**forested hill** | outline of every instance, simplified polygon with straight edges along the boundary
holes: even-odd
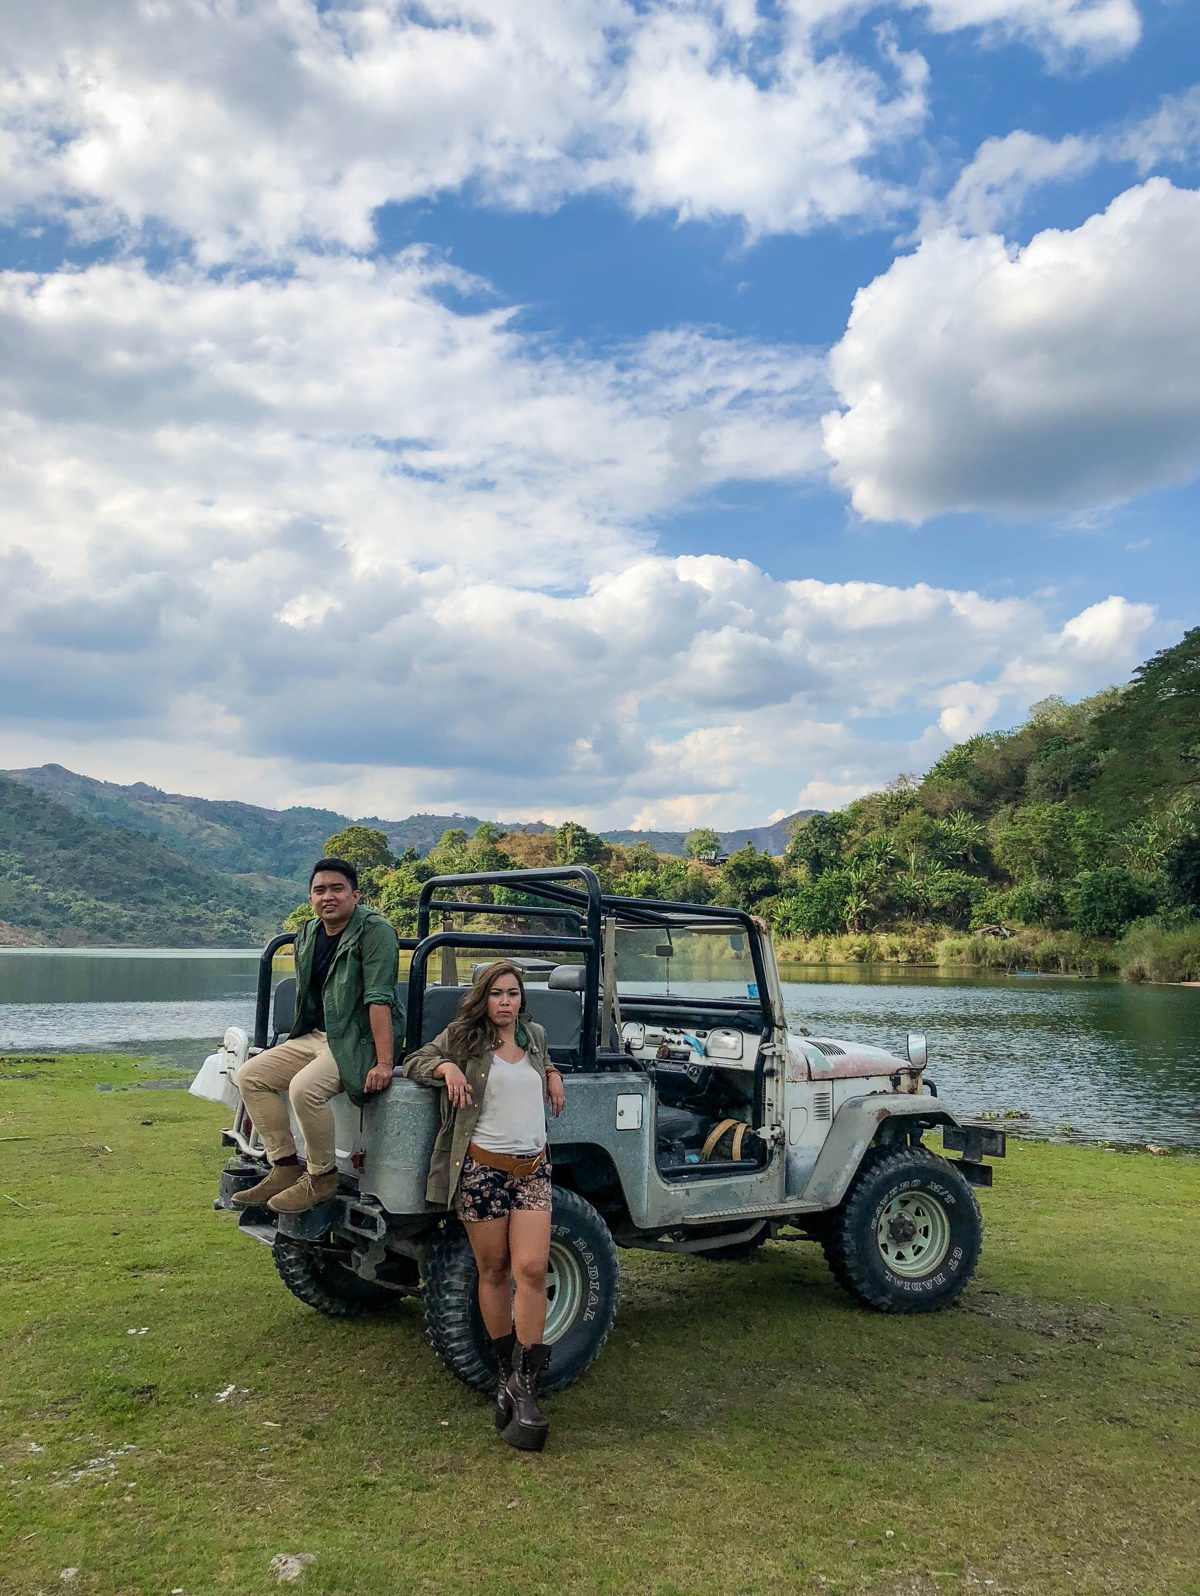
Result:
[[[59,945],[249,946],[259,944],[274,931],[295,900],[295,889],[241,881],[178,856],[151,838],[86,819],[24,785],[0,776],[0,941],[44,943]]]
[[[920,779],[906,777],[796,831],[771,905],[772,917],[783,931],[808,936],[924,922],[965,929],[1035,926],[1093,936],[1119,936],[1132,922],[1154,916],[1165,930],[1192,924],[1200,913],[1200,632],[1199,627],[1137,669],[1131,682],[1071,706],[1056,698],[1034,706],[1026,723],[1008,732],[978,735],[950,750]]]
[[[327,837],[348,824],[346,816],[316,807],[276,811],[241,802],[211,800],[170,793],[141,782],[125,785],[102,781],[50,764],[41,767],[0,773],[40,793],[74,813],[108,826],[114,826],[155,838],[171,851],[213,870],[296,879],[304,878]]]
[[[142,782],[122,785],[75,773],[56,763],[1,773],[87,818],[154,837],[172,851],[217,871],[256,874],[303,882],[328,837],[351,825],[350,817],[327,809],[304,807],[275,810],[237,801],[212,800],[168,792]],[[423,859],[447,831],[460,829],[472,834],[482,822],[475,815],[421,813],[397,821],[371,817],[359,822],[385,835],[390,849],[398,855],[411,847]],[[814,813],[806,810],[765,826],[718,833],[722,851],[730,852],[751,842],[761,851],[782,854],[795,822]],[[683,856],[685,832],[624,830],[601,833],[605,841],[625,845],[646,844],[662,855]],[[543,822],[511,821],[498,823],[500,831],[544,835],[555,829]]]

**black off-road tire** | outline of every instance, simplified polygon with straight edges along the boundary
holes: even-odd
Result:
[[[561,1390],[582,1376],[596,1360],[612,1327],[619,1300],[619,1261],[609,1230],[595,1207],[572,1191],[555,1186],[553,1196],[551,1263],[554,1297],[549,1306],[546,1337],[553,1348],[550,1367],[538,1386],[545,1395]],[[478,1305],[476,1264],[463,1226],[456,1222],[449,1224],[425,1258],[422,1283],[423,1323],[432,1349],[448,1370],[471,1389],[492,1395],[498,1382],[495,1361]],[[567,1314],[565,1322],[556,1324],[556,1293],[562,1292],[557,1315]]]
[[[829,1267],[839,1285],[866,1306],[888,1313],[924,1313],[942,1310],[957,1299],[973,1275],[982,1245],[982,1217],[972,1188],[950,1162],[921,1148],[871,1154],[865,1160],[839,1209],[834,1212],[822,1244]]]
[[[400,1294],[370,1281],[363,1280],[324,1251],[307,1242],[277,1234],[272,1249],[274,1262],[283,1284],[303,1303],[332,1318],[347,1318],[391,1306],[400,1300]]]

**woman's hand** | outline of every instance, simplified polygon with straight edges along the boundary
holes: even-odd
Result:
[[[435,1078],[441,1079],[447,1088],[450,1105],[456,1109],[474,1105],[466,1078],[461,1069],[451,1061],[446,1061],[434,1071]]]
[[[565,1105],[565,1094],[562,1076],[556,1069],[548,1068],[546,1072],[546,1091],[551,1110],[555,1118],[560,1115]]]

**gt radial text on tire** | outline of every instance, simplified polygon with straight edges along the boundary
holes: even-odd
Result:
[[[982,1242],[982,1218],[973,1190],[952,1163],[921,1148],[878,1153],[865,1161],[840,1208],[835,1213],[822,1246],[837,1283],[860,1301],[876,1310],[892,1313],[936,1312],[955,1301],[974,1274]]]
[[[545,1395],[564,1388],[584,1374],[599,1354],[615,1319],[619,1294],[619,1262],[607,1225],[593,1206],[568,1189],[554,1187],[545,1341],[553,1348],[550,1369],[538,1386]],[[423,1279],[423,1310],[426,1335],[436,1355],[451,1373],[472,1389],[492,1394],[497,1384],[496,1365],[478,1307],[476,1265],[462,1224],[449,1224],[426,1258]]]
[[[274,1263],[283,1282],[300,1301],[332,1318],[349,1318],[393,1305],[399,1298],[399,1294],[373,1282],[362,1280],[348,1267],[339,1262],[331,1249],[319,1247],[311,1243],[277,1235],[272,1248]]]

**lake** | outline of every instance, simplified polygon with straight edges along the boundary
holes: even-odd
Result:
[[[823,1035],[864,1040],[902,1052],[907,1031],[925,1030],[931,1043],[928,1074],[948,1103],[967,1114],[1014,1112],[1011,1128],[1041,1135],[1200,1147],[1200,990],[1038,977],[1013,977],[890,967],[783,967],[788,1019]],[[258,950],[0,950],[0,1050],[107,1050],[132,1047],[194,1069],[228,1024],[252,1028]]]

